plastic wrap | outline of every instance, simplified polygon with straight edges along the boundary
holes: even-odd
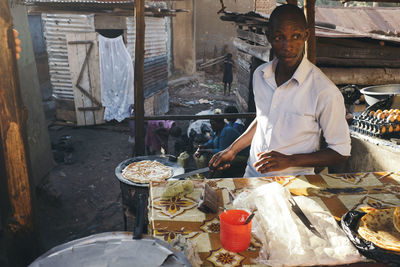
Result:
[[[323,237],[322,239],[315,235],[306,227],[292,210],[288,200],[291,196],[289,190],[277,183],[272,183],[261,186],[252,191],[244,192],[238,195],[234,202],[234,208],[239,208],[252,210],[257,209],[256,215],[253,220],[253,226],[252,233],[262,242],[262,246],[257,262],[273,266],[296,266],[329,265],[346,264],[360,261],[361,257],[356,248],[353,246],[330,213],[325,211],[313,200],[309,198],[301,196],[293,198],[313,225]]]

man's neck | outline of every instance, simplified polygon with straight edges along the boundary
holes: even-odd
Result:
[[[278,62],[275,71],[275,77],[276,83],[278,87],[280,86],[289,80],[293,75],[302,61],[303,57],[302,57],[295,66],[287,66],[278,60]]]

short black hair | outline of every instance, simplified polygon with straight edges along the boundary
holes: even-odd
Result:
[[[304,13],[302,9],[295,5],[289,4],[284,4],[286,5],[281,5],[275,8],[271,14],[269,19],[268,28],[269,32],[272,32],[274,24],[283,18],[289,18],[297,22],[305,28],[307,28],[307,21],[305,17]]]
[[[226,107],[225,106],[224,113],[239,113],[237,108],[235,106],[231,105]],[[231,122],[237,121],[236,120],[236,118],[232,118],[230,119],[226,119]]]

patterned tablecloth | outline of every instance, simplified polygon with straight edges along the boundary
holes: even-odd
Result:
[[[221,206],[226,206],[230,203],[228,188],[235,196],[244,190],[250,190],[266,183],[275,181],[288,188],[293,195],[300,195],[307,196],[318,202],[321,206],[339,220],[341,216],[348,211],[371,207],[376,208],[400,205],[400,173],[386,172],[377,172],[373,173],[333,174],[298,176],[288,176],[257,178],[232,178],[205,180],[194,180],[195,186],[194,192],[181,198],[162,199],[161,196],[168,182],[153,182],[150,186],[150,200],[149,219],[151,232],[154,237],[170,242],[180,234],[193,242],[204,266],[234,266],[253,265],[261,245],[253,238],[247,251],[239,253],[233,253],[223,249],[219,240],[219,219],[217,214],[206,214],[196,209],[205,183],[209,184],[220,196]]]

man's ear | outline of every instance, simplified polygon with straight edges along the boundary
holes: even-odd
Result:
[[[310,28],[308,27],[306,27],[305,32],[305,36],[304,37],[305,41],[309,41],[308,40],[310,36]]]

